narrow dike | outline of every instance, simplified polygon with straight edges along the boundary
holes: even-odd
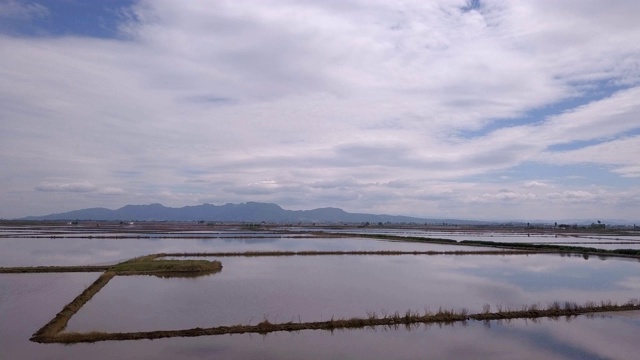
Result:
[[[365,256],[370,255],[389,256],[412,255],[509,255],[530,255],[538,253],[547,253],[542,251],[538,252],[529,250],[462,250],[440,251],[431,250],[429,251],[391,251],[387,250],[377,251],[358,251],[257,251],[235,252],[213,252],[191,253],[187,252],[183,253],[164,253],[156,254],[157,258],[170,257],[262,257],[295,256]]]
[[[33,335],[30,340],[36,342],[46,343],[49,342],[56,342],[56,336],[65,329],[71,317],[75,314],[97,293],[117,274],[115,272],[107,271],[102,274],[99,278],[88,287],[79,295],[68,304],[50,321]]]
[[[507,310],[503,311],[468,314],[466,310],[457,311],[441,310],[435,314],[429,313],[422,315],[408,312],[403,315],[397,313],[378,318],[375,314],[364,318],[339,319],[320,322],[292,322],[273,324],[266,320],[256,325],[245,325],[223,326],[207,328],[196,328],[181,330],[117,333],[92,332],[88,333],[60,333],[59,335],[42,339],[48,342],[69,343],[85,343],[90,342],[153,339],[176,337],[191,337],[216,335],[253,333],[262,334],[285,331],[320,330],[332,331],[342,329],[354,329],[381,326],[395,327],[400,326],[409,326],[415,324],[450,324],[474,320],[482,321],[518,319],[531,319],[547,317],[555,318],[563,316],[567,317],[604,312],[610,312],[640,310],[640,300],[632,300],[624,304],[619,305],[608,302],[597,305],[593,303],[587,303],[583,306],[568,302],[563,305],[555,303],[544,309],[540,309],[535,305],[524,307],[520,310]],[[32,340],[36,341],[41,340],[37,338]]]
[[[7,274],[10,273],[59,273],[82,272],[103,272],[109,269],[111,266],[35,266],[33,267],[0,267],[0,274],[3,273]]]

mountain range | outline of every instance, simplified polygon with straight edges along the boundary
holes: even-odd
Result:
[[[275,204],[271,203],[249,202],[245,203],[235,204],[230,203],[218,206],[209,204],[176,208],[166,207],[160,204],[140,205],[128,205],[115,210],[104,208],[91,208],[41,216],[28,216],[19,220],[91,220],[120,221],[208,221],[231,222],[254,222],[287,223],[311,223],[315,222],[326,223],[362,223],[366,222],[375,223],[381,222],[400,223],[425,223],[426,219],[404,216],[381,215],[354,213],[349,213],[341,209],[329,207],[310,210],[286,210]]]
[[[587,226],[596,221],[592,219],[524,220],[498,221],[488,221],[449,219],[429,219],[405,216],[367,214],[363,213],[349,213],[339,208],[329,207],[310,210],[287,210],[274,203],[247,202],[238,204],[229,203],[217,206],[210,204],[206,204],[176,208],[166,207],[158,203],[146,205],[127,205],[115,210],[104,208],[90,208],[61,213],[57,213],[41,216],[29,216],[16,220],[61,220],[72,221],[76,220],[113,221],[196,221],[219,222],[255,222],[282,223],[369,223],[374,224],[381,223],[413,223],[473,225],[504,224],[521,225],[530,223],[535,224],[546,224],[561,223]],[[604,224],[613,225],[629,226],[638,222],[623,220],[602,219]]]

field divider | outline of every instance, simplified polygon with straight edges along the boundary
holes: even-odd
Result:
[[[95,332],[79,333],[75,332],[63,333],[48,337],[42,336],[31,340],[39,342],[72,343],[90,343],[102,341],[112,341],[154,339],[177,337],[190,337],[253,333],[260,334],[267,334],[273,332],[295,332],[305,330],[320,330],[331,331],[335,330],[385,326],[390,327],[409,326],[417,324],[452,324],[460,322],[524,319],[571,317],[586,314],[609,312],[640,310],[640,300],[631,300],[625,304],[619,305],[607,301],[599,304],[591,302],[581,305],[571,302],[567,302],[563,304],[556,302],[541,310],[537,305],[525,306],[518,310],[507,310],[495,312],[486,311],[474,314],[468,314],[466,310],[440,310],[435,313],[420,314],[409,311],[403,314],[398,313],[377,317],[375,313],[362,318],[338,319],[316,322],[301,322],[271,323],[267,319],[255,325],[244,325],[222,326],[206,328],[195,328],[180,330],[166,330],[142,332],[127,332],[115,333]]]
[[[0,267],[0,274],[19,273],[63,273],[86,272],[103,272],[109,269],[112,266],[35,266],[33,267]]]
[[[30,340],[37,342],[46,342],[47,339],[55,338],[59,333],[65,329],[71,317],[75,314],[96,294],[117,274],[114,272],[106,271],[95,281],[61,310],[55,317],[35,333]]]
[[[207,252],[191,253],[187,252],[179,253],[162,253],[156,254],[157,258],[170,257],[263,257],[286,256],[318,256],[347,255],[352,256],[363,255],[397,256],[404,255],[528,255],[547,252],[542,251],[520,250],[487,250],[471,251],[465,250],[443,251],[391,251],[386,250],[382,251],[257,251],[235,252]]]

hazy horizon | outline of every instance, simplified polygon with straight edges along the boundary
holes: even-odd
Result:
[[[607,2],[474,0],[402,1],[222,1],[124,0],[97,2],[0,0],[0,170],[0,218],[15,218],[95,207],[116,209],[128,204],[161,203],[169,207],[254,201],[275,203],[291,211],[335,206],[349,212],[439,218],[494,220],[551,219],[637,219],[640,200],[640,71],[640,2],[627,0]]]

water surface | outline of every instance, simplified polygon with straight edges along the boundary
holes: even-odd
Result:
[[[457,250],[482,251],[487,249],[477,247],[377,240],[362,238],[289,238],[267,238],[257,237],[251,238],[195,239],[188,238],[178,239],[157,238],[123,239],[75,238],[0,238],[0,267],[32,266],[47,265],[55,266],[72,265],[92,265],[117,263],[135,257],[154,253],[211,252],[277,251],[310,251],[314,250],[325,251],[333,250],[352,251],[398,250],[403,251],[453,251]]]
[[[206,327],[217,321],[256,323],[266,317],[273,321],[324,318],[333,313],[366,315],[366,311],[422,310],[426,304],[434,311],[438,305],[479,309],[485,304],[521,305],[553,299],[576,301],[607,299],[623,301],[640,293],[640,279],[637,260],[606,259],[543,255],[513,256],[482,256],[245,258],[222,258],[224,271],[209,277],[194,279],[161,279],[153,277],[116,277],[72,321],[78,329],[173,328],[191,327],[199,322]],[[65,345],[31,343],[29,337],[99,276],[92,274],[0,274],[0,359],[209,359],[213,358],[234,359],[343,359],[462,359],[634,359],[639,351],[637,336],[640,331],[640,312],[615,313],[608,317],[561,319],[522,320],[460,323],[453,326],[426,326],[335,331],[307,331],[258,335],[238,335]],[[213,240],[141,239],[6,239],[0,239],[0,264],[77,264],[119,260],[154,252],[275,250],[357,250],[432,249],[431,245],[394,243],[357,238],[343,242],[341,238],[322,243],[317,239],[217,239]],[[220,313],[220,308],[229,310],[228,314]]]
[[[33,343],[28,340],[32,334],[49,321],[67,304],[98,278],[99,274],[95,273],[69,273],[65,274],[0,274],[0,359],[64,359],[63,352],[58,352],[58,356],[52,356],[51,350],[61,347]]]
[[[637,297],[640,288],[639,263],[635,261],[606,260],[558,255],[495,255],[371,256],[316,256],[292,257],[221,258],[224,268],[219,274],[193,279],[174,278],[168,279],[146,276],[116,277],[77,314],[70,320],[69,329],[73,331],[143,331],[257,323],[265,319],[274,322],[301,321],[322,321],[334,318],[363,317],[374,311],[378,314],[411,311],[465,308],[472,312],[480,312],[485,304],[520,309],[521,305],[539,304],[544,306],[554,301],[616,301],[621,303]]]

